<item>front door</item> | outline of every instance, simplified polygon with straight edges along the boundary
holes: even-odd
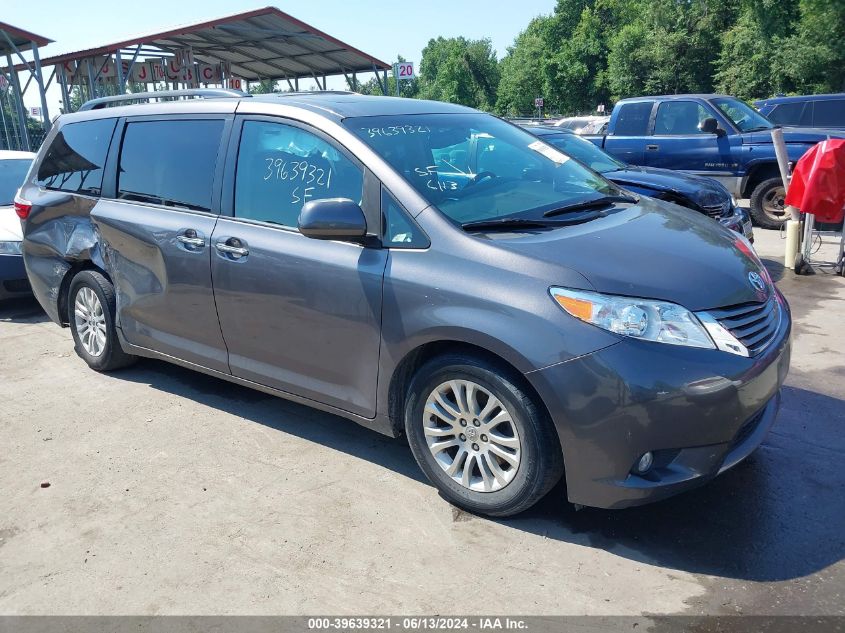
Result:
[[[115,287],[119,326],[127,342],[220,371],[228,372],[227,357],[216,312],[211,281],[211,236],[218,217],[214,212],[213,189],[225,118],[204,119],[130,120],[124,129],[117,168],[116,199],[100,199],[90,214],[101,238],[104,260]]]
[[[241,119],[239,149],[229,153],[236,172],[230,187],[223,190],[232,200],[232,217],[221,216],[212,235],[212,272],[217,309],[233,375],[367,417],[374,417],[382,306],[382,285],[388,250],[349,243],[310,239],[297,232],[297,219],[303,205],[311,199],[343,197],[363,203],[364,168],[329,140],[311,129],[265,119]]]

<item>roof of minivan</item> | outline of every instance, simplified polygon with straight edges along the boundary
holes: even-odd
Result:
[[[827,94],[804,95],[792,96],[786,96],[772,97],[753,101],[755,105],[760,104],[776,104],[794,102],[801,102],[823,100],[838,99],[845,100],[845,93],[831,93]]]
[[[682,94],[660,95],[653,95],[627,98],[620,100],[619,103],[629,101],[638,101],[652,99],[657,99],[670,100],[696,98],[707,100],[717,98],[731,98],[730,95],[712,93],[708,94],[701,93],[699,94]]]
[[[205,104],[209,110],[215,110],[215,104],[237,102],[248,103],[252,106],[263,103],[291,106],[317,113],[327,118],[337,120],[353,117],[428,114],[473,113],[477,110],[463,106],[436,101],[391,97],[363,95],[357,93],[324,91],[293,93],[279,93],[240,97],[225,97],[201,99],[190,99],[153,103],[141,103],[89,110],[62,116],[67,122],[97,118],[128,116],[143,116],[148,108],[155,108],[157,115],[163,111],[177,113],[181,111],[201,112]],[[254,112],[255,107],[249,109]]]

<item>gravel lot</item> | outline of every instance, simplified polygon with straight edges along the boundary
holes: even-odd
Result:
[[[647,507],[625,511],[573,510],[554,492],[536,508],[514,519],[493,521],[461,513],[446,504],[422,478],[404,441],[388,439],[344,420],[160,362],[145,361],[127,370],[104,376],[88,370],[74,354],[69,331],[51,324],[33,302],[0,304],[0,484],[0,614],[377,614],[703,614],[845,614],[845,279],[825,272],[799,279],[781,267],[782,245],[777,233],[757,230],[757,247],[793,306],[795,320],[793,364],[779,419],[763,446],[748,460],[702,489]],[[833,244],[822,249],[832,259]]]

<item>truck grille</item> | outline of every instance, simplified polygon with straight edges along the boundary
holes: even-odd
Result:
[[[708,311],[712,316],[740,342],[747,348],[750,355],[754,356],[763,351],[776,335],[780,322],[780,308],[773,295],[765,303],[746,303],[734,306]]]

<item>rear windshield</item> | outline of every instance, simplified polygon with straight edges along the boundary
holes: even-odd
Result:
[[[107,156],[110,142],[116,123],[116,119],[96,119],[64,125],[53,140],[38,170],[38,184],[44,188],[99,196],[101,190],[104,164]]]
[[[627,166],[614,158],[597,147],[590,141],[574,134],[562,133],[541,137],[546,141],[566,154],[586,165],[591,169],[600,173],[605,173],[622,169]]]
[[[343,123],[368,144],[416,189],[422,197],[435,206],[450,219],[458,223],[485,221],[501,217],[539,218],[544,211],[618,192],[615,186],[545,142],[517,127],[492,116],[481,113],[435,114],[348,118]]]
[[[33,160],[28,159],[16,159],[0,160],[0,206],[5,206],[12,205],[17,191],[25,179],[28,170]]]

